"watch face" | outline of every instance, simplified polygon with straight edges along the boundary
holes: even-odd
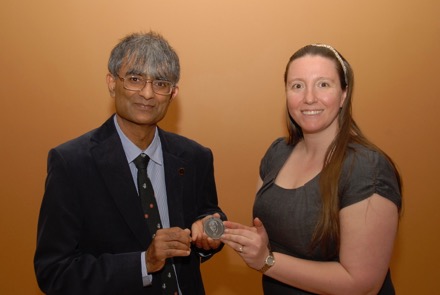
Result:
[[[275,260],[273,256],[271,255],[269,255],[266,260],[266,264],[270,265],[270,266],[274,265]]]

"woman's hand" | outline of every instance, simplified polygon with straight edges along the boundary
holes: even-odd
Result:
[[[263,224],[259,218],[255,218],[253,222],[253,226],[247,226],[239,223],[228,221],[224,221],[225,229],[225,233],[221,236],[221,241],[236,251],[242,258],[249,267],[258,270],[264,266],[266,257],[269,255],[269,249],[268,247],[269,243],[268,236]]]

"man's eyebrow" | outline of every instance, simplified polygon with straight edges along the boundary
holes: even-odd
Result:
[[[136,70],[130,70],[126,72],[126,75],[134,75],[145,76],[144,74]]]

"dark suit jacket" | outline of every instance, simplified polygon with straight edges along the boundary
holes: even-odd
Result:
[[[57,147],[49,152],[45,194],[42,202],[38,225],[37,247],[34,259],[35,270],[40,289],[49,294],[157,294],[156,283],[148,287],[142,286],[140,253],[147,249],[152,239],[144,221],[140,199],[137,193],[121,142],[114,125],[113,118],[109,118],[101,127]],[[162,145],[170,222],[171,227],[191,228],[192,223],[203,216],[221,211],[218,206],[213,167],[213,157],[210,150],[189,139],[158,129]],[[194,248],[189,257],[173,258],[181,290],[184,295],[205,294],[200,271],[200,257]]]

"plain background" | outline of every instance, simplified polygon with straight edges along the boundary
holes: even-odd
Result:
[[[215,158],[215,168],[220,204],[231,220],[250,223],[260,159],[274,138],[285,135],[285,104],[282,78],[286,62],[294,51],[306,44],[318,42],[330,43],[348,59],[355,71],[354,115],[364,132],[396,161],[404,180],[404,209],[391,266],[393,278],[398,294],[434,294],[438,288],[440,204],[439,176],[440,44],[440,2],[436,0],[311,1],[307,0],[176,0],[160,1],[68,0],[22,1],[2,0],[0,11],[0,136],[1,178],[0,195],[0,294],[39,294],[32,263],[35,248],[37,219],[44,188],[47,153],[50,148],[99,126],[113,113],[112,100],[108,93],[105,81],[107,59],[112,48],[122,37],[131,32],[155,30],[167,38],[181,58],[182,76],[179,95],[172,105],[162,127],[194,139],[212,148]],[[207,295],[262,294],[259,274],[246,267],[233,250],[226,249],[202,266]]]

